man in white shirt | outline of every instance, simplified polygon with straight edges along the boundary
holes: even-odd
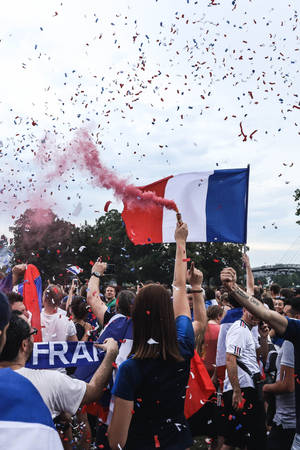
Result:
[[[23,318],[14,313],[11,318],[9,326],[6,333],[7,339],[0,358],[0,367],[8,367],[29,379],[39,392],[45,403],[48,407],[53,418],[64,412],[74,415],[79,407],[85,404],[97,401],[102,395],[112,373],[113,367],[113,363],[118,353],[118,344],[111,338],[106,340],[104,344],[96,344],[106,352],[105,358],[93,376],[90,382],[86,383],[80,380],[74,379],[60,372],[52,370],[38,370],[25,368],[25,364],[32,354],[33,346],[33,335],[35,332]]]
[[[67,317],[65,312],[58,307],[61,303],[62,295],[60,288],[55,285],[49,285],[45,290],[43,294],[43,309],[41,313],[41,324],[42,338],[44,342],[59,341],[77,341],[76,328],[72,320]]]
[[[263,323],[259,326],[260,342],[260,348],[255,341],[251,329],[259,323],[258,319],[250,313],[244,307],[242,319],[233,323],[228,332],[226,338],[226,372],[223,395],[225,408],[225,412],[228,416],[228,427],[226,427],[225,445],[228,446],[243,448],[246,444],[247,450],[258,449],[262,450],[266,448],[266,435],[264,407],[263,402],[255,385],[254,379],[260,380],[260,369],[257,360],[258,357],[265,357],[268,350],[267,337],[268,339],[268,329],[267,325]]]
[[[0,448],[9,448],[15,450],[23,449],[28,450],[33,448],[47,450],[62,450],[62,444],[56,431],[49,411],[38,392],[31,382],[24,377],[16,373],[9,368],[2,368],[0,372]],[[11,310],[6,296],[0,291],[0,355],[6,343],[6,333],[9,327]]]

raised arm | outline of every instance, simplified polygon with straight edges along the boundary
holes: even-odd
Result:
[[[224,268],[221,273],[221,281],[228,292],[230,292],[240,304],[253,314],[258,318],[269,324],[279,335],[283,335],[285,333],[288,323],[287,319],[283,316],[272,310],[265,308],[263,304],[259,301],[238,287],[236,283],[236,271],[232,268]]]
[[[245,265],[246,273],[246,287],[247,293],[253,296],[254,294],[254,277],[252,272],[249,258],[247,254],[243,254],[242,258]]]
[[[194,330],[195,338],[202,334],[203,336],[207,323],[207,317],[205,305],[204,301],[203,290],[202,286],[203,276],[202,272],[195,267],[192,261],[190,268],[187,272],[187,282],[191,285],[192,289],[193,301],[193,309],[194,317],[193,326]]]
[[[72,302],[72,300],[74,293],[76,289],[76,287],[74,279],[72,279],[71,287],[70,287],[66,304],[66,311],[68,315],[68,309]]]
[[[186,240],[188,233],[188,229],[186,224],[182,223],[181,224],[177,223],[175,232],[176,248],[176,255],[174,271],[173,292],[173,306],[175,319],[182,314],[191,318],[190,310],[187,297],[186,290],[187,257],[186,254]]]
[[[92,268],[91,272],[92,274],[89,281],[88,285],[87,296],[87,301],[91,308],[93,313],[96,317],[100,324],[103,326],[104,317],[107,307],[100,297],[100,280],[99,276],[103,275],[106,268],[106,263],[96,262]]]

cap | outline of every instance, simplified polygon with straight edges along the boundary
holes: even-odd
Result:
[[[0,293],[0,330],[3,330],[4,328],[9,322],[11,314],[11,309],[7,298],[5,294],[1,292]]]

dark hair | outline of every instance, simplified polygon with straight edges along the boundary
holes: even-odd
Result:
[[[116,295],[117,291],[117,287],[113,285],[110,284],[105,286],[105,292],[107,288],[113,288],[115,292]]]
[[[23,302],[23,297],[19,293],[13,292],[11,292],[7,294],[8,299],[10,304],[12,305],[17,302]]]
[[[50,306],[55,307],[53,306],[57,307],[60,306],[63,295],[62,294],[60,287],[59,287],[55,285],[50,285],[44,290],[43,297],[44,301]]]
[[[299,314],[300,312],[300,298],[298,297],[294,297],[290,299],[289,298],[289,303],[291,306],[291,310],[292,314]]]
[[[6,343],[4,347],[0,356],[0,361],[13,361],[17,356],[23,340],[30,337],[30,326],[20,315],[19,311],[17,312],[13,311],[6,334]]]
[[[136,296],[132,311],[133,331],[133,344],[131,352],[133,358],[140,359],[146,359],[150,358],[155,359],[172,360],[178,362],[184,361],[180,354],[178,345],[176,328],[173,307],[169,293],[163,286],[155,284],[151,284],[142,288]],[[152,338],[158,344],[149,344],[148,340]]]
[[[284,298],[284,300],[287,299],[294,297],[294,291],[292,289],[288,288],[282,288],[280,291],[280,296]]]
[[[258,286],[254,286],[254,294],[253,296],[258,299],[261,299],[263,291],[262,287]]]
[[[132,317],[131,316],[132,306],[134,302],[135,298],[135,294],[132,291],[128,290],[124,290],[119,292],[116,303],[117,305],[117,312],[126,316]]]
[[[218,305],[213,305],[208,307],[206,312],[207,314],[207,319],[210,320],[215,320],[219,317],[223,315],[223,311],[224,311],[222,307]]]
[[[209,287],[205,289],[205,300],[210,300],[215,299],[215,290],[211,288],[210,289]]]
[[[275,295],[279,295],[280,293],[280,286],[278,284],[274,283],[270,286],[270,291],[274,293]]]
[[[88,288],[87,284],[83,284],[85,285],[82,285],[79,292],[81,297],[85,297],[86,299],[87,295],[87,288]]]
[[[232,293],[228,293],[228,296],[227,301],[233,308],[237,308],[241,307],[241,306],[237,300],[235,298]]]
[[[270,310],[276,311],[275,310],[273,300],[271,297],[268,297],[266,296],[262,298],[263,303],[267,304]]]
[[[86,301],[83,297],[74,295],[72,298],[71,305],[70,305],[72,309],[72,313],[76,319],[83,320],[87,318],[88,312],[89,307]]]

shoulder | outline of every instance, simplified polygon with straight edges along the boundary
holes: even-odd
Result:
[[[245,323],[240,320],[238,320],[232,324],[227,333],[226,338],[226,342],[233,341],[244,341],[246,337],[250,334],[250,330],[248,328],[245,324]]]
[[[288,321],[286,330],[282,337],[292,342],[296,341],[300,334],[300,320],[295,319],[287,318],[287,322]]]
[[[185,358],[190,358],[193,356],[195,343],[194,338],[194,332],[191,319],[187,316],[181,315],[176,318],[176,326],[178,342],[181,355]]]

